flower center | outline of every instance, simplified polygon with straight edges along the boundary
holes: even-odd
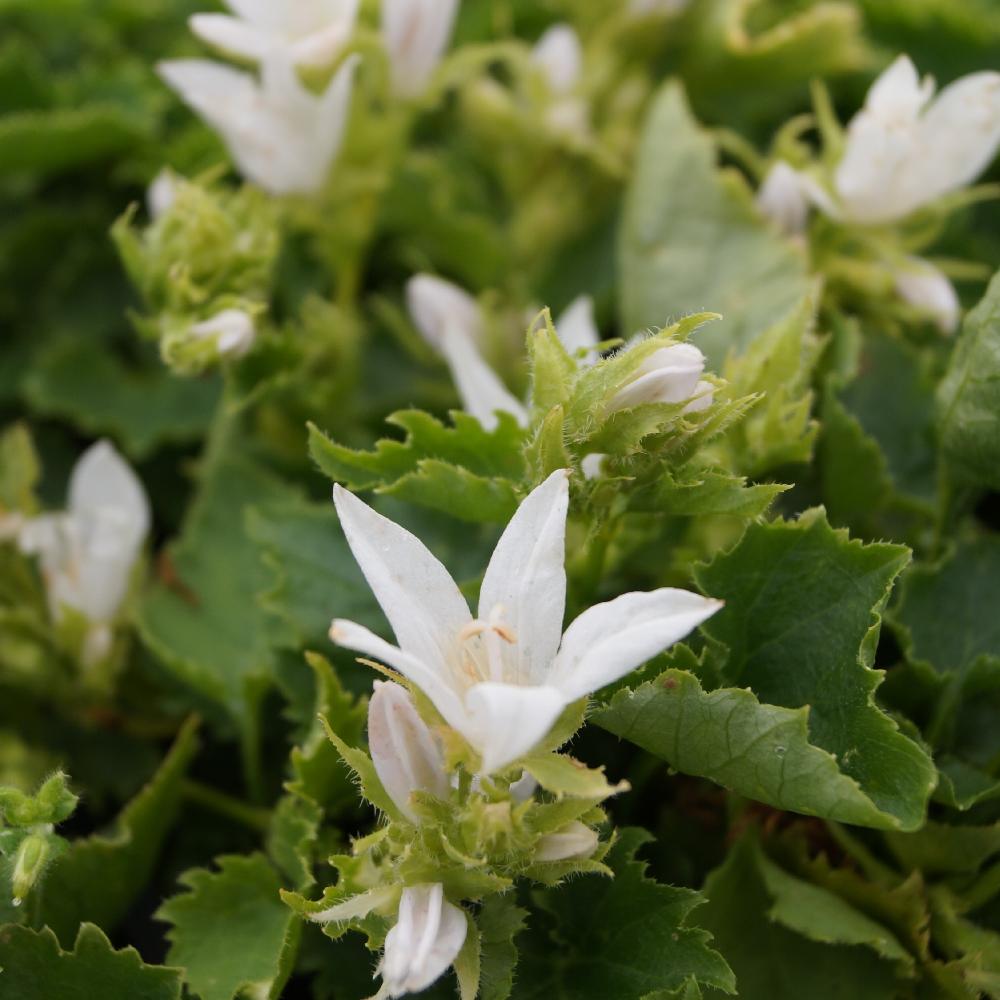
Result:
[[[517,640],[516,634],[504,620],[504,607],[498,603],[491,610],[487,619],[476,618],[463,627],[458,635],[463,679],[474,684],[486,681],[503,682],[505,678],[504,663],[504,644],[513,645]]]

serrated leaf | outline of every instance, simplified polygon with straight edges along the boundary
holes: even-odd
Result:
[[[779,484],[749,484],[745,478],[715,470],[698,471],[684,469],[685,479],[679,480],[667,469],[651,489],[633,495],[630,505],[631,509],[681,516],[727,515],[751,518],[763,515],[778,496],[790,487]]]
[[[143,890],[154,868],[162,846],[178,814],[185,774],[198,748],[196,720],[191,720],[181,729],[173,746],[153,778],[122,811],[108,831],[72,842],[66,852],[55,861],[47,874],[38,910],[39,922],[46,923],[64,943],[72,940],[81,921],[91,921],[111,931],[124,916],[133,901]]]
[[[42,415],[64,418],[90,436],[111,435],[134,457],[143,458],[162,444],[193,440],[206,432],[220,396],[220,385],[213,379],[178,379],[160,365],[152,369],[128,369],[104,346],[89,340],[64,340],[43,353],[22,381],[22,389],[33,409]]]
[[[768,915],[770,919],[813,941],[825,944],[866,946],[881,957],[900,964],[909,971],[914,965],[913,958],[900,943],[892,931],[854,907],[832,892],[791,875],[773,862],[755,844],[753,848],[757,869],[772,900]]]
[[[896,1000],[900,993],[895,964],[879,957],[873,949],[864,945],[820,944],[768,919],[774,898],[759,870],[752,841],[746,837],[732,848],[724,864],[709,876],[704,889],[709,902],[702,912],[701,921],[715,936],[718,946],[732,965],[741,996],[749,998],[766,997],[770,1000],[838,1000],[847,996],[861,1000]],[[722,996],[714,990],[706,990],[706,998]]]
[[[810,742],[808,729],[809,713],[807,708],[791,709],[761,703],[750,690],[727,688],[706,692],[692,674],[673,669],[633,690],[620,690],[607,707],[595,711],[590,721],[660,757],[678,771],[710,779],[732,791],[782,809],[872,827],[891,828],[899,825],[899,819],[881,810],[852,778],[841,771],[834,756]]]
[[[480,1000],[506,1000],[511,995],[518,955],[515,939],[525,926],[529,912],[518,906],[515,897],[511,894],[503,896],[492,896],[484,901],[477,918],[481,941],[480,986]]]
[[[525,433],[511,416],[501,414],[498,426],[490,432],[465,413],[453,412],[451,428],[423,411],[409,410],[392,414],[386,421],[405,430],[405,441],[382,439],[371,452],[358,451],[336,444],[314,426],[310,426],[309,448],[312,458],[326,475],[353,490],[373,489],[471,521],[507,521],[518,501],[513,484],[521,481],[526,470],[522,452]]]
[[[702,900],[698,892],[655,883],[645,876],[645,865],[634,856],[648,837],[642,830],[626,829],[605,860],[615,871],[614,879],[590,875],[534,895],[534,902],[545,912],[545,919],[536,913],[530,921],[530,931],[519,939],[519,970],[512,995],[517,1000],[559,997],[632,1000],[684,986],[691,978],[733,994],[736,984],[724,959],[709,946],[710,936],[687,920]]]
[[[930,821],[921,830],[909,834],[887,833],[886,838],[889,847],[904,869],[919,870],[928,875],[974,873],[988,860],[1000,852],[1000,824],[985,826],[960,826]]]
[[[237,997],[251,996],[258,1000],[277,1000],[292,970],[301,930],[301,921],[280,899],[281,882],[273,868],[261,854],[246,856],[227,856],[217,859],[218,870],[195,869],[182,875],[178,881],[188,890],[167,900],[156,913],[158,918],[170,923],[168,961],[184,970],[185,983],[200,1000],[233,1000]]]
[[[1000,273],[993,278],[980,304],[968,314],[953,354],[948,371],[938,390],[940,436],[942,452],[961,474],[974,483],[1000,490]]]
[[[245,740],[252,743],[256,704],[274,669],[276,646],[287,642],[288,626],[259,606],[256,598],[271,582],[258,550],[248,540],[244,518],[247,507],[294,496],[290,488],[247,459],[229,454],[229,447],[222,441],[216,454],[207,459],[196,500],[188,512],[180,539],[169,549],[170,573],[146,593],[138,614],[139,631],[148,646],[178,678],[224,708],[242,726]]]
[[[709,136],[696,125],[679,84],[670,81],[657,93],[644,125],[635,171],[627,195],[619,247],[623,330],[629,331],[662,326],[669,318],[708,308],[723,314],[726,319],[699,334],[697,343],[717,371],[730,350],[740,354],[762,333],[798,309],[810,290],[804,256],[767,226],[754,207],[745,185],[717,171],[715,148]]]
[[[726,607],[703,626],[709,637],[730,647],[723,683],[749,687],[761,702],[792,709],[809,706],[809,742],[835,755],[841,768],[900,829],[913,829],[922,822],[927,801],[937,776],[926,752],[908,737],[875,705],[874,694],[882,676],[871,668],[883,610],[894,581],[910,559],[906,547],[884,544],[863,545],[832,529],[819,509],[805,513],[798,521],[751,525],[738,545],[695,574],[704,592],[726,602]]]
[[[181,982],[179,970],[145,965],[137,951],[131,947],[116,952],[101,930],[92,924],[84,924],[80,929],[72,952],[62,951],[54,933],[48,928],[38,932],[14,925],[0,927],[0,999],[9,1000],[87,1000],[98,997],[102,1000],[181,1000]]]

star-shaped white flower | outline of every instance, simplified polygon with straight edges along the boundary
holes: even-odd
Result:
[[[21,526],[18,538],[22,551],[38,556],[53,617],[58,621],[66,607],[80,612],[94,625],[85,653],[93,660],[101,659],[110,646],[111,634],[110,625],[126,596],[133,568],[150,527],[150,510],[147,495],[134,471],[108,441],[101,441],[89,448],[74,465],[69,484],[67,508],[63,513],[49,514],[27,520]]]
[[[972,73],[948,85],[933,101],[934,83],[929,77],[921,80],[910,58],[902,54],[879,77],[868,92],[865,105],[848,126],[845,150],[834,177],[835,197],[831,202],[819,197],[816,202],[823,211],[868,225],[896,221],[925,205],[972,182],[992,160],[1000,143],[1000,72]]]
[[[354,27],[360,0],[225,0],[233,15],[206,13],[195,14],[189,19],[190,30],[204,41],[230,55],[260,62],[276,47],[284,49],[292,63],[299,66],[321,68],[328,66],[348,41]]]
[[[260,77],[208,60],[178,60],[161,63],[158,68],[163,79],[178,92],[184,101],[221,135],[238,167],[247,178],[273,194],[313,193],[322,187],[338,154],[347,120],[357,57],[347,59],[322,94],[316,95],[303,85],[287,56],[273,49],[262,62]]]
[[[351,621],[334,620],[330,634],[334,642],[380,660],[399,672],[428,696],[448,725],[460,733],[481,757],[482,774],[498,772],[529,752],[545,737],[565,707],[623,676],[689,633],[722,606],[718,601],[673,588],[627,594],[584,611],[563,634],[566,586],[564,563],[569,474],[561,469],[533,491],[520,506],[496,546],[481,586],[478,617],[473,617],[465,600],[445,568],[416,537],[336,485],[334,499],[347,540],[395,634],[398,647]]]

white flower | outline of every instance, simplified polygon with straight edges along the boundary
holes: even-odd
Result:
[[[582,71],[582,51],[580,41],[576,32],[569,24],[560,23],[552,26],[545,31],[532,50],[532,60],[543,72],[550,88],[554,94],[562,96],[572,92],[579,83]]]
[[[700,380],[707,361],[701,351],[690,343],[681,343],[659,349],[644,360],[637,369],[636,377],[617,392],[611,401],[611,409],[618,410],[650,403],[679,403],[690,400],[683,412],[693,412],[705,409],[713,402],[713,387],[709,382]]]
[[[600,477],[603,473],[604,463],[607,456],[602,453],[588,453],[581,461],[581,470],[583,475],[586,480],[592,480]]]
[[[397,920],[386,936],[384,953],[379,971],[384,981],[378,997],[393,998],[423,990],[437,980],[457,958],[466,938],[468,923],[464,912],[445,898],[443,886],[438,883],[403,888]]]
[[[155,221],[163,216],[172,206],[175,200],[177,192],[177,181],[173,171],[165,167],[159,171],[147,189],[146,200],[147,208],[150,218]]]
[[[353,30],[360,0],[230,0],[225,1],[235,16],[203,13],[193,15],[188,22],[192,31],[203,40],[230,55],[257,62],[264,59],[274,47],[284,48],[291,62],[299,66],[323,68],[329,65],[347,42]]]
[[[403,814],[415,823],[418,818],[409,799],[413,791],[427,791],[441,799],[449,795],[449,782],[440,748],[431,732],[418,714],[409,692],[399,684],[377,681],[368,708],[368,732],[369,748],[376,771],[385,790]]]
[[[596,831],[579,821],[573,821],[561,830],[540,838],[535,851],[535,860],[539,862],[552,862],[589,857],[597,847],[599,839]]]
[[[445,357],[465,411],[477,418],[487,430],[497,427],[499,411],[513,415],[523,427],[528,422],[527,409],[504,385],[499,377],[482,356],[477,345],[483,334],[483,320],[479,305],[468,293],[451,283],[431,275],[419,274],[408,280],[406,291],[408,308],[414,323],[427,342]]]
[[[670,587],[647,593],[630,593],[586,610],[562,633],[566,586],[564,559],[568,485],[567,472],[560,469],[525,499],[504,531],[487,568],[480,592],[478,617],[473,618],[465,600],[444,566],[411,534],[336,485],[334,499],[349,546],[393,629],[399,646],[392,645],[356,623],[335,619],[330,634],[335,643],[383,661],[423,690],[446,721],[482,756],[482,774],[498,772],[532,750],[544,738],[566,706],[618,679],[683,637],[721,607],[720,602]]]
[[[391,79],[394,92],[405,97],[418,97],[426,88],[449,43],[460,0],[382,0],[382,39],[389,57]]]
[[[756,204],[761,213],[775,224],[780,231],[788,235],[799,235],[805,231],[810,207],[810,200],[801,175],[785,161],[779,160],[773,164],[756,194]]]
[[[973,181],[992,160],[1000,143],[1000,72],[979,72],[961,78],[944,89],[933,102],[934,83],[929,77],[921,81],[911,60],[903,54],[884,72],[870,88],[865,105],[848,126],[845,151],[835,173],[836,205],[819,202],[819,207],[831,214],[839,212],[852,221],[873,224],[891,222]]]
[[[233,308],[227,308],[207,320],[193,325],[188,332],[196,339],[214,339],[217,352],[220,357],[237,359],[246,355],[254,343],[256,332],[253,318],[245,311]]]
[[[114,618],[126,595],[133,568],[150,526],[149,501],[135,473],[109,442],[100,441],[85,452],[73,468],[68,493],[68,509],[63,513],[46,515],[25,521],[18,539],[23,552],[38,555],[53,615],[57,621],[66,607],[79,611],[99,628],[89,640],[93,656],[99,658],[102,650],[106,653],[107,624]]]
[[[177,60],[158,64],[161,77],[210,125],[220,133],[242,174],[272,194],[313,193],[323,186],[338,153],[347,119],[357,56],[347,59],[321,95],[314,94],[301,83],[291,62],[279,52],[273,51],[262,61],[260,78],[209,60]]]
[[[910,256],[893,274],[894,282],[897,293],[905,302],[926,313],[944,334],[953,333],[959,324],[961,308],[957,294],[949,279],[937,268],[926,260]]]

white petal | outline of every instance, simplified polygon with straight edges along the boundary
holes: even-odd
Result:
[[[200,13],[190,17],[188,22],[192,33],[207,43],[227,54],[253,61],[260,60],[267,53],[272,41],[268,34],[249,22],[228,15]]]
[[[482,315],[477,301],[457,285],[430,274],[419,274],[412,277],[406,284],[406,301],[411,318],[419,331],[430,345],[440,350],[446,328],[453,327],[463,332],[477,344],[482,338]]]
[[[664,588],[653,592],[633,592],[585,610],[567,629],[550,682],[560,689],[569,703],[616,681],[684,637],[722,607],[722,602],[679,589]]]
[[[554,862],[577,858],[585,858],[590,856],[598,846],[599,839],[596,832],[579,821],[574,821],[558,832],[542,837],[537,844],[534,857],[536,862]]]
[[[699,349],[692,344],[682,343],[657,350],[642,362],[637,371],[638,376],[615,394],[610,403],[612,409],[623,409],[649,403],[679,403],[693,396],[696,390],[705,365],[705,357]]]
[[[449,795],[449,784],[441,751],[433,735],[419,715],[408,691],[396,683],[376,681],[368,709],[368,742],[373,763],[384,788],[398,808],[412,821],[418,821],[410,800],[412,791],[425,791],[443,799]]]
[[[809,202],[802,185],[799,173],[786,162],[779,160],[773,164],[756,195],[756,205],[763,215],[775,224],[780,231],[788,235],[796,235],[805,232],[809,209]]]
[[[162,217],[172,206],[176,197],[177,189],[177,181],[172,171],[168,168],[162,168],[147,188],[146,200],[147,210],[151,219],[156,220]]]
[[[589,453],[582,458],[581,463],[581,470],[586,480],[598,479],[603,473],[604,462],[607,456],[602,453]]]
[[[1000,72],[979,72],[962,78],[945,88],[923,116],[919,125],[918,154],[912,163],[908,178],[908,186],[922,205],[974,181],[992,161],[1000,144]]]
[[[458,8],[458,0],[382,0],[382,38],[389,56],[393,87],[396,93],[408,97],[418,96],[426,87],[449,42]]]
[[[585,351],[584,364],[594,364],[599,356],[594,349],[601,339],[595,320],[593,299],[587,295],[580,295],[568,306],[555,323],[555,327],[560,340],[568,353],[575,356],[579,351]]]
[[[359,624],[341,619],[336,619],[331,623],[329,638],[337,645],[362,653],[394,669],[416,685],[431,701],[447,723],[468,738],[471,729],[465,708],[447,673],[436,664],[429,664],[389,643]]]
[[[361,57],[355,54],[347,58],[328,85],[321,97],[318,107],[316,140],[320,157],[325,163],[323,170],[324,175],[339,153],[349,116],[355,73]]]
[[[468,925],[464,911],[445,900],[441,883],[403,888],[397,921],[386,936],[385,950],[380,970],[388,997],[396,997],[425,989],[440,977],[456,959],[465,941]]]
[[[950,280],[937,268],[928,262],[918,258],[908,258],[905,265],[894,273],[894,281],[897,292],[904,301],[929,315],[943,333],[952,334],[960,323],[961,307],[957,294]]]
[[[700,412],[710,407],[714,400],[714,386],[709,381],[699,381],[695,387],[691,402],[685,406],[683,412],[687,413]]]
[[[475,344],[465,331],[455,326],[450,325],[445,328],[440,344],[440,348],[447,362],[465,411],[476,418],[488,430],[494,429],[498,423],[497,412],[510,413],[522,427],[528,424],[528,413],[523,404],[508,390],[499,377],[480,354]]]
[[[346,537],[357,562],[391,625],[400,647],[408,654],[445,673],[454,659],[458,633],[472,620],[468,605],[445,567],[412,533],[379,514],[338,484],[333,491],[335,505]]]
[[[482,774],[488,774],[502,770],[532,750],[548,733],[568,703],[559,690],[550,686],[522,686],[489,682],[483,682],[472,687],[466,695],[465,704],[470,720],[471,734],[466,737],[482,756]]]
[[[516,684],[538,684],[545,679],[558,650],[565,610],[566,579],[565,568],[565,531],[569,494],[567,470],[556,470],[522,502],[504,531],[493,553],[480,590],[479,616],[483,621],[498,617],[513,631],[513,640],[504,647],[504,681]]]
[[[254,320],[249,314],[242,310],[230,308],[226,309],[206,320],[191,326],[190,333],[197,339],[214,338],[218,354],[222,357],[239,358],[245,356],[253,345],[256,335]]]
[[[581,78],[583,57],[579,36],[570,24],[559,23],[552,26],[545,31],[532,50],[532,59],[543,71],[553,92],[557,94],[566,94],[575,88]]]
[[[934,85],[930,78],[921,81],[912,60],[905,54],[899,56],[873,83],[866,97],[865,110],[883,119],[896,121],[916,118],[933,93]]]
[[[99,441],[88,449],[77,462],[71,475],[68,494],[68,509],[75,518],[88,518],[109,510],[114,511],[129,545],[138,546],[148,533],[151,519],[149,501],[143,485],[131,467],[108,441]]]

